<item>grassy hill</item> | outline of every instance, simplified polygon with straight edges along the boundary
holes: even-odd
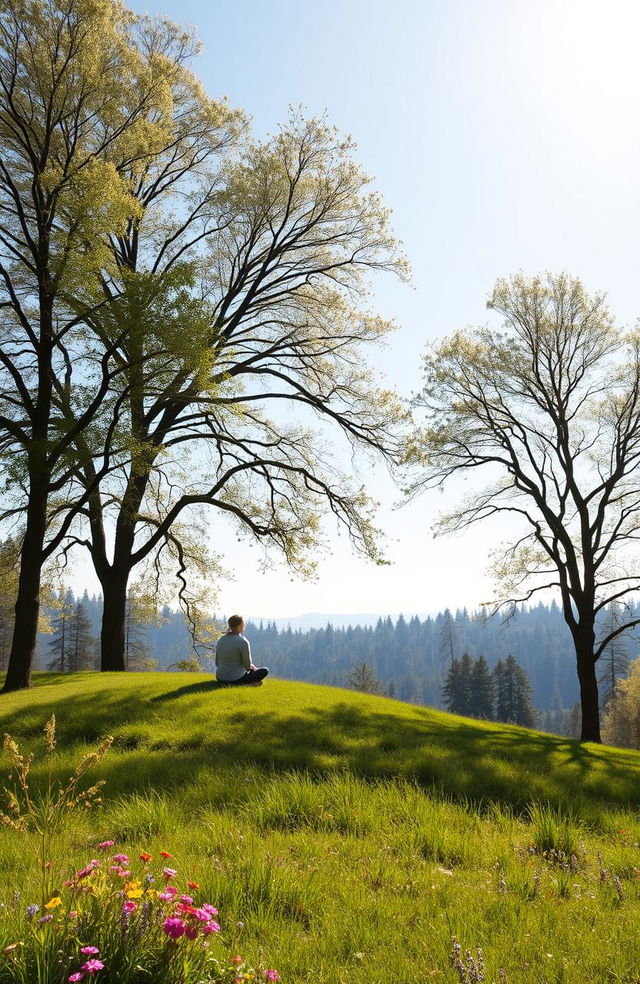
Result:
[[[103,803],[65,825],[54,862],[63,872],[85,864],[101,840],[114,839],[120,851],[170,852],[219,906],[228,945],[237,947],[237,923],[242,921],[242,946],[257,959],[261,947],[287,984],[404,984],[475,979],[463,951],[482,947],[487,982],[637,982],[640,975],[640,929],[636,915],[640,884],[640,754],[575,742],[519,728],[482,723],[392,701],[324,687],[270,680],[263,688],[218,688],[208,676],[160,674],[37,676],[33,690],[0,697],[0,732],[9,732],[24,748],[36,747],[48,715],[56,714],[58,739],[56,770],[64,778],[90,742],[110,732],[116,741],[97,771],[106,781]],[[33,865],[22,836],[0,827],[0,901],[9,907],[16,888],[26,900],[33,894]],[[461,942],[464,966],[451,966],[453,935]],[[34,761],[32,788],[43,782],[43,770]],[[11,942],[0,924],[0,950]]]

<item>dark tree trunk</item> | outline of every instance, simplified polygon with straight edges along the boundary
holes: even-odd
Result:
[[[127,591],[129,568],[119,568],[114,565],[101,579],[101,583],[103,594],[103,614],[101,630],[101,671],[113,671],[120,672],[126,670],[125,649],[125,635]]]
[[[583,625],[579,625],[574,637],[577,661],[577,670],[580,686],[581,714],[582,718],[581,741],[601,742],[599,699],[597,678],[594,657],[595,635],[593,624]]]
[[[26,530],[21,553],[20,572],[15,610],[15,619],[11,651],[2,693],[6,693],[30,687],[32,669],[36,646],[39,614],[41,570],[44,540],[46,531],[47,491],[47,482],[32,481],[32,488],[28,504]]]

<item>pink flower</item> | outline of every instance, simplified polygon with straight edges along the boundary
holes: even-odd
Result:
[[[77,881],[89,876],[100,864],[100,861],[96,859],[92,859],[86,867],[76,872],[75,877]]]
[[[68,915],[69,919],[73,919],[77,918],[78,914],[77,910],[73,910],[68,913]]]
[[[185,926],[182,920],[176,917],[169,917],[164,921],[163,928],[164,932],[172,939],[177,939],[185,934]]]
[[[202,908],[198,908],[192,911],[194,916],[199,920],[203,922],[207,922],[211,920],[211,915]]]
[[[164,891],[158,894],[158,898],[164,901],[172,900],[175,896],[177,894],[177,890],[172,886],[166,886]]]
[[[105,965],[101,960],[91,958],[86,963],[81,966],[81,970],[91,974],[95,973],[103,969]]]
[[[193,926],[189,926],[187,925],[185,929],[185,934],[191,941],[197,937],[197,927]]]
[[[191,896],[185,895],[181,895],[180,897],[180,901],[185,904],[190,905],[193,903],[193,899]]]
[[[235,955],[232,959],[232,963],[235,964],[239,964],[243,962],[243,958],[239,955]]]
[[[176,871],[176,870],[168,867],[164,867],[166,868],[163,868],[163,874],[166,878],[170,879],[175,877],[177,872]]]
[[[218,909],[208,903],[201,905],[203,910],[211,915],[218,915]]]
[[[99,849],[105,851],[109,848],[115,844],[115,840],[106,840],[99,843],[98,846]]]
[[[99,948],[92,946],[85,946],[87,947],[82,947],[80,952],[85,955],[90,956],[95,956],[99,954]]]
[[[127,865],[131,862],[129,856],[123,853],[112,856],[112,860],[123,865]]]
[[[266,981],[280,981],[280,976],[275,970],[267,969],[265,972],[265,977]]]
[[[77,972],[72,974],[68,977],[68,981],[72,984],[76,982],[82,981],[84,978],[84,974],[80,972]]]
[[[215,933],[220,932],[220,925],[213,921],[209,921],[202,926],[202,930],[203,934],[207,935],[211,933]]]
[[[125,912],[129,913],[134,911],[138,908],[137,903],[131,900],[126,900],[123,907]]]

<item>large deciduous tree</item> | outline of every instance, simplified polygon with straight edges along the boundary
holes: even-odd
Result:
[[[92,489],[83,489],[73,498],[66,493],[73,478],[76,443],[102,407],[121,367],[113,358],[118,338],[98,347],[87,343],[86,322],[96,305],[105,302],[93,289],[96,277],[105,278],[114,261],[109,239],[128,234],[142,210],[130,177],[174,137],[166,129],[166,104],[172,100],[176,76],[193,49],[192,36],[165,23],[135,16],[116,0],[2,0],[0,7],[0,288],[2,385],[0,391],[0,431],[3,456],[15,502],[4,514],[25,512],[13,642],[4,690],[29,686],[38,618],[41,566],[59,548]]]
[[[500,586],[498,602],[526,601],[539,591],[558,590],[575,649],[581,699],[583,740],[600,741],[596,662],[622,632],[640,621],[632,609],[615,626],[603,621],[600,635],[596,630],[596,619],[606,606],[623,600],[640,587],[637,559],[633,557],[640,527],[640,335],[617,329],[601,295],[590,296],[580,282],[565,275],[543,278],[527,279],[522,276],[498,282],[487,305],[503,318],[502,328],[459,332],[435,346],[425,358],[425,386],[417,402],[428,411],[427,424],[408,456],[420,468],[412,492],[441,486],[456,476],[485,477],[488,483],[440,519],[439,532],[457,531],[496,516],[513,516],[517,532],[495,566]]]
[[[86,541],[103,588],[102,669],[124,670],[124,618],[127,583],[134,567],[167,547],[174,551],[181,577],[188,563],[177,524],[197,507],[231,515],[251,536],[274,545],[294,568],[309,571],[321,532],[320,515],[327,507],[344,526],[359,549],[376,559],[378,548],[367,496],[338,470],[335,458],[323,448],[322,425],[327,424],[350,442],[390,461],[399,451],[394,426],[403,413],[392,394],[378,388],[363,358],[362,345],[379,341],[393,326],[365,309],[369,273],[382,268],[404,275],[405,265],[388,227],[388,214],[353,161],[351,146],[322,121],[293,118],[273,140],[247,144],[216,173],[209,154],[204,168],[186,167],[169,189],[172,196],[185,184],[190,207],[172,218],[167,214],[169,190],[147,191],[163,158],[135,190],[144,209],[139,220],[112,244],[119,275],[104,283],[111,299],[86,321],[104,345],[117,336],[120,371],[99,444],[85,434],[79,442],[78,479],[92,491],[86,507],[90,534]],[[101,468],[108,462],[104,480],[96,481],[94,447],[100,445]],[[110,524],[116,530],[112,547],[107,544]]]

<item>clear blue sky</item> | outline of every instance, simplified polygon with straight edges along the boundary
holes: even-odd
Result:
[[[622,323],[632,324],[640,313],[639,268],[640,86],[640,4],[630,0],[329,0],[320,4],[290,0],[157,0],[152,4],[133,3],[134,9],[163,14],[197,26],[205,50],[195,66],[211,95],[224,95],[251,115],[256,132],[264,135],[286,119],[289,104],[303,104],[311,115],[326,110],[331,121],[358,141],[357,157],[394,213],[394,224],[413,266],[413,288],[380,284],[376,302],[383,313],[396,319],[401,327],[382,360],[389,380],[406,394],[417,388],[419,355],[428,341],[462,326],[486,321],[485,299],[496,277],[518,272],[566,271],[581,276],[589,287],[608,291],[611,308]],[[352,557],[347,545],[332,536],[332,554],[323,562],[317,583],[294,582],[286,572],[258,573],[258,551],[236,545],[233,537],[217,529],[213,533],[237,579],[223,585],[217,611],[241,610],[250,615],[293,615],[305,612],[414,612],[464,604],[473,607],[490,596],[486,557],[500,530],[493,528],[434,543],[428,528],[442,501],[437,492],[396,513],[390,507],[397,495],[389,484],[376,480],[393,567],[378,570]]]

